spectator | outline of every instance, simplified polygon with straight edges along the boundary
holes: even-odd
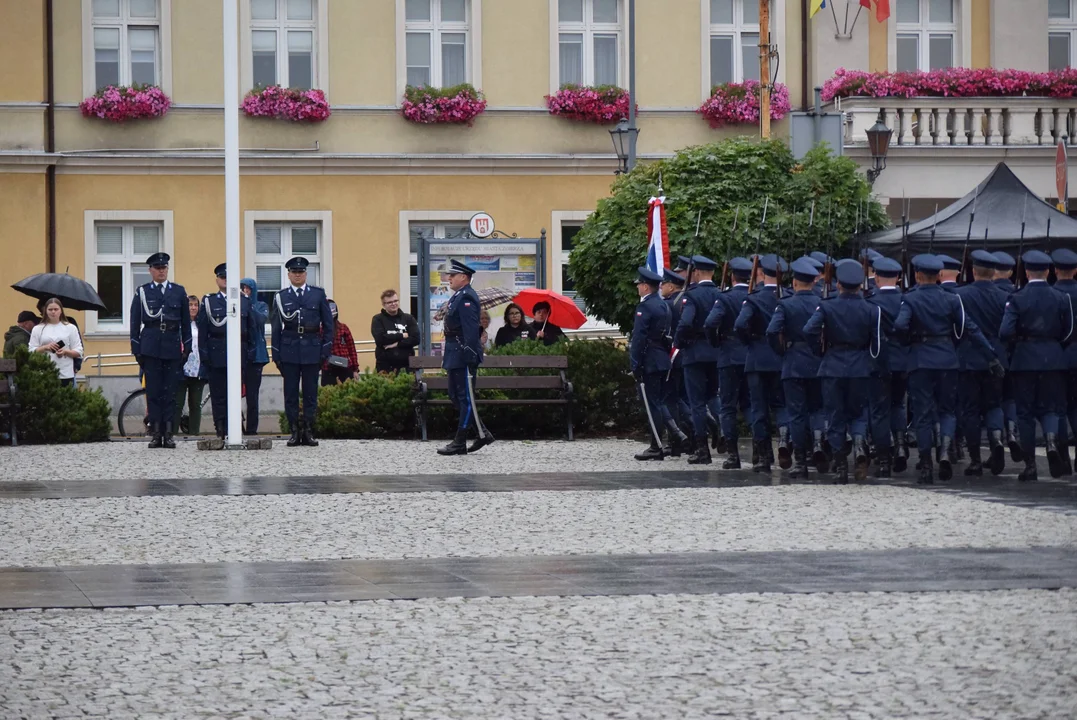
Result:
[[[65,385],[74,385],[74,358],[81,358],[83,349],[80,335],[76,327],[68,321],[60,301],[56,298],[50,298],[43,305],[45,314],[43,322],[33,328],[28,346],[31,352],[46,352],[58,369],[61,383]]]
[[[3,356],[8,357],[13,355],[16,347],[28,345],[29,343],[31,332],[39,320],[38,316],[30,311],[21,311],[17,318],[17,323],[9,328],[4,337],[5,341],[3,348]]]
[[[40,299],[37,305],[38,313],[43,320],[45,317],[45,306],[49,299]],[[80,357],[74,359],[74,373],[76,374],[80,371],[83,364],[84,358],[80,356]],[[67,320],[68,324],[74,327],[80,335],[79,341],[81,345],[81,333],[77,322],[74,318],[68,317]]]
[[[180,421],[186,398],[188,409],[188,435],[198,435],[200,431],[200,423],[202,411],[202,396],[205,382],[199,355],[199,334],[195,320],[199,311],[199,298],[190,294],[188,301],[192,335],[191,352],[182,369],[182,374],[177,386],[173,427],[177,429],[181,427]]]
[[[504,313],[504,325],[497,331],[494,345],[500,347],[527,337],[530,329],[524,319],[524,313],[522,307],[514,303],[510,303]]]
[[[382,310],[372,318],[371,332],[375,345],[376,372],[394,372],[408,369],[409,358],[414,354],[414,349],[420,342],[419,328],[414,318],[407,313],[400,310],[398,293],[390,288],[381,294]]]
[[[240,286],[241,290],[250,300],[251,311],[255,316],[257,326],[261,329],[250,341],[252,349],[252,359],[244,363],[243,376],[246,404],[246,434],[255,436],[258,432],[260,387],[265,366],[269,361],[267,346],[264,329],[269,317],[269,309],[267,303],[259,299],[257,282],[252,278],[242,278]]]
[[[563,330],[559,327],[549,322],[549,318],[551,306],[548,302],[542,301],[533,305],[533,313],[534,321],[529,329],[528,338],[534,340],[542,340],[545,346],[552,345],[565,337]]]
[[[493,345],[488,334],[488,330],[491,320],[489,313],[486,309],[481,309],[480,314],[480,326],[481,330],[480,335],[480,341],[485,350],[489,348]]]
[[[322,386],[338,384],[350,379],[354,379],[358,370],[358,362],[354,339],[347,325],[338,320],[338,305],[330,298],[328,302],[334,322],[334,339],[330,357],[323,361],[321,381]]]

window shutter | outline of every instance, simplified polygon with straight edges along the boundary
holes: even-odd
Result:
[[[256,254],[263,255],[281,255],[281,227],[273,225],[256,225],[255,231]]]
[[[318,248],[317,227],[307,226],[305,227],[293,227],[291,235],[292,255],[318,255]]]
[[[160,251],[160,228],[155,226],[134,226],[134,244],[133,251],[137,259]]]
[[[122,226],[108,226],[100,225],[96,227],[97,243],[97,254],[102,255],[123,255]]]
[[[277,266],[256,266],[255,279],[259,287],[259,292],[265,292],[269,291],[274,292],[280,290],[282,286],[281,276],[282,278],[281,268]]]

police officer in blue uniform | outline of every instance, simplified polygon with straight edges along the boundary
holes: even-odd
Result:
[[[1068,449],[1077,441],[1077,337],[1071,337],[1065,350],[1066,364],[1066,413],[1060,424],[1059,441],[1064,475],[1072,475],[1073,466]],[[1072,307],[1077,308],[1077,252],[1064,247],[1052,253],[1052,259],[1055,267],[1056,281],[1054,288],[1068,296]]]
[[[792,466],[791,442],[781,382],[782,359],[770,346],[766,336],[767,328],[783,292],[777,281],[779,266],[783,272],[789,268],[774,254],[763,255],[758,264],[763,277],[755,290],[747,296],[735,323],[735,330],[748,346],[745,369],[750,395],[753,437],[753,471],[769,473],[773,459],[773,448],[771,443],[770,412],[774,410],[778,427],[779,465],[784,470]]]
[[[1010,451],[1011,460],[1016,463],[1023,462],[1023,454],[1020,446],[1017,422],[1016,401],[1013,394],[1012,377],[1009,372],[1003,381],[1002,407],[1005,419],[1005,441]],[[1007,253],[1001,251],[993,253],[996,263],[996,270],[993,283],[1004,290],[1008,295],[1016,291],[1016,286],[1011,278],[1016,264],[1015,259]]]
[[[732,286],[717,297],[705,321],[705,331],[712,344],[718,348],[717,364],[719,376],[720,408],[720,423],[721,431],[728,453],[722,469],[741,469],[741,464],[738,447],[739,433],[737,420],[738,410],[746,417],[749,401],[744,368],[747,355],[747,347],[735,330],[735,323],[748,293],[748,284],[752,268],[752,262],[742,257],[735,257],[727,262],[732,278]]]
[[[680,457],[683,451],[688,451],[687,439],[683,443],[677,439],[684,434],[683,426],[690,425],[690,410],[686,400],[683,379],[683,368],[679,353],[673,358],[662,387],[662,402],[674,426],[667,426],[669,441],[668,449],[670,457]],[[679,322],[682,304],[680,295],[686,280],[675,271],[665,267],[663,271],[663,280],[659,290],[670,312],[670,326],[668,336],[668,344],[672,348],[673,334]],[[683,258],[686,263],[689,258]]]
[[[1005,448],[1003,442],[1004,416],[1001,404],[1003,392],[1002,379],[991,373],[987,361],[979,351],[967,344],[960,344],[958,350],[960,364],[958,394],[960,426],[968,450],[969,464],[963,473],[967,476],[983,476],[983,467],[981,456],[981,428],[987,427],[990,454],[988,466],[993,475],[1000,475],[1005,466]],[[981,249],[970,253],[974,282],[960,287],[956,291],[963,303],[965,311],[980,329],[995,350],[995,356],[1005,369],[1008,356],[998,335],[1008,294],[994,283],[996,260],[994,254]]]
[[[952,292],[956,291],[959,286],[959,281],[962,268],[962,262],[948,255],[941,254],[936,256],[943,263],[943,268],[939,274],[939,284],[945,290]]]
[[[687,442],[688,438],[677,427],[662,400],[664,381],[671,367],[669,334],[671,318],[669,307],[657,292],[663,276],[644,267],[639,267],[636,285],[641,299],[636,308],[629,346],[630,368],[636,381],[651,437],[649,449],[635,455],[636,460],[662,460],[664,456],[660,438],[663,428],[670,433],[670,446],[679,446]]]
[[[847,434],[852,436],[855,465],[854,477],[859,481],[866,479],[869,460],[866,438],[868,418],[868,398],[873,361],[879,357],[884,339],[881,330],[881,309],[868,303],[858,292],[864,279],[863,270],[859,261],[839,262],[835,270],[840,293],[832,299],[821,302],[802,330],[815,344],[819,344],[820,335],[825,350],[817,373],[822,380],[823,403],[828,417],[829,443],[835,456],[835,469],[838,483],[848,483],[849,470],[845,440]]]
[[[992,254],[995,256],[996,268],[994,283],[1008,293],[1012,293],[1016,291],[1016,287],[1011,277],[1016,265],[1015,259],[1007,253],[1000,251]]]
[[[493,442],[494,438],[482,423],[475,410],[474,380],[479,365],[483,359],[480,319],[480,302],[476,292],[470,283],[475,270],[456,260],[451,260],[448,270],[450,288],[454,292],[448,301],[443,327],[445,341],[442,367],[447,371],[449,386],[449,399],[458,412],[458,424],[455,438],[448,444],[436,451],[441,455],[454,455],[474,452]],[[478,437],[469,448],[466,443],[469,430],[473,427],[477,430]]]
[[[820,299],[812,290],[817,274],[818,267],[810,258],[802,257],[791,264],[794,294],[779,301],[766,331],[771,346],[782,358],[781,380],[791,431],[794,461],[792,477],[808,477],[807,455],[812,446],[812,424],[822,430],[819,416],[822,411],[822,391],[818,373],[821,356],[818,338],[804,334],[804,328],[820,303]]]
[[[1019,422],[1020,440],[1026,468],[1018,475],[1021,481],[1037,481],[1035,453],[1035,425],[1038,419],[1043,432],[1051,477],[1060,478],[1064,472],[1058,438],[1060,407],[1059,397],[1065,397],[1064,381],[1067,362],[1063,345],[1072,340],[1074,331],[1074,311],[1069,296],[1051,287],[1046,283],[1052,260],[1046,253],[1032,249],[1021,256],[1028,276],[1028,284],[1008,297],[999,334],[1003,342],[1013,342],[1013,348],[1010,363]]]
[[[836,284],[833,275],[833,269],[834,259],[829,256],[825,253],[820,251],[813,251],[808,255],[816,262],[819,267],[819,275],[813,286],[813,290],[818,296],[822,297],[825,295],[835,295],[837,292]],[[830,293],[825,292],[827,283],[826,276],[828,269],[831,275],[829,283],[830,287]]]
[[[876,289],[866,297],[868,302],[880,308],[884,342],[873,372],[869,400],[869,413],[872,441],[876,450],[876,477],[887,478],[891,476],[891,470],[902,473],[907,467],[908,451],[906,443],[907,348],[895,332],[894,326],[902,301],[902,293],[897,284],[902,271],[901,263],[888,258],[879,258],[873,262],[876,278]]]
[[[317,396],[319,376],[322,361],[330,355],[334,338],[334,322],[324,289],[306,284],[308,261],[305,257],[292,257],[286,264],[290,286],[276,293],[271,311],[271,340],[272,358],[283,378],[286,417],[291,429],[291,436],[287,443],[290,448],[299,445],[317,446],[313,431],[317,408]],[[300,387],[302,388],[303,426],[301,431],[299,421]]]
[[[995,355],[995,350],[983,335],[974,321],[967,316],[959,296],[940,287],[936,282],[944,262],[929,254],[915,256],[916,286],[905,293],[894,327],[896,332],[910,340],[910,356],[908,388],[913,411],[920,465],[919,484],[934,483],[934,423],[937,416],[940,426],[939,453],[939,478],[944,481],[951,479],[954,459],[954,440],[957,428],[957,386],[960,364],[954,341],[973,342],[988,363],[990,371],[1001,378],[1005,371]]]
[[[715,416],[719,416],[718,392],[717,349],[707,340],[704,328],[706,318],[720,293],[712,278],[717,265],[713,260],[701,255],[692,256],[691,284],[682,297],[681,317],[674,335],[674,347],[679,350],[684,370],[684,379],[691,410],[694,450],[688,460],[688,464],[711,464],[712,460],[708,438],[708,410]]]
[[[191,351],[192,339],[187,293],[183,287],[168,281],[169,254],[160,252],[152,255],[146,260],[152,280],[137,289],[131,305],[129,330],[132,354],[138,362],[144,375],[149,424],[152,436],[149,448],[175,448],[172,423],[175,412],[175,392],[181,369]]]

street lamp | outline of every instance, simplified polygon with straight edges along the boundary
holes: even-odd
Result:
[[[628,166],[631,148],[639,132],[638,128],[631,128],[627,119],[621,119],[614,129],[609,130],[619,164],[615,174],[621,174],[626,172],[630,169]]]
[[[884,124],[882,111],[874,125],[866,131],[870,151],[874,166],[867,171],[867,177],[869,184],[873,185],[876,179],[886,167],[886,161],[893,131]]]

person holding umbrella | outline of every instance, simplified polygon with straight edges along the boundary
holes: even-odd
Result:
[[[45,301],[43,322],[34,327],[29,340],[28,347],[31,352],[40,353],[47,353],[47,357],[57,366],[61,384],[70,386],[74,384],[75,373],[73,359],[81,357],[83,349],[79,332],[68,321],[61,303],[58,299],[53,298]]]
[[[565,337],[563,330],[557,325],[550,322],[551,306],[549,302],[541,301],[532,306],[532,314],[534,321],[529,329],[528,336],[530,340],[541,340],[546,346],[554,344]]]

